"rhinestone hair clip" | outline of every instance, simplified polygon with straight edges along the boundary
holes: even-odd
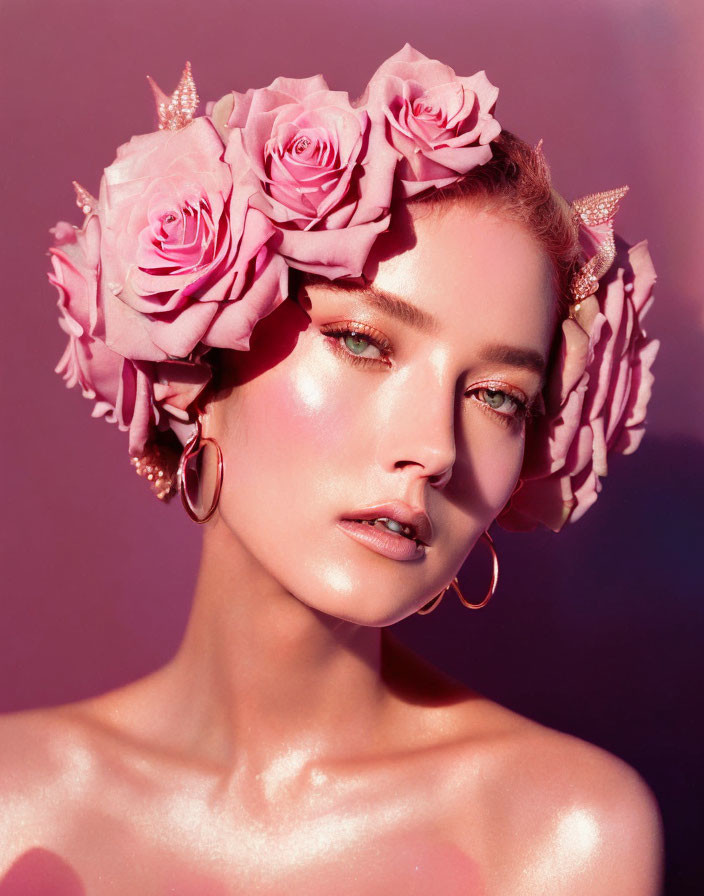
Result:
[[[613,190],[591,194],[576,200],[570,205],[576,229],[585,228],[596,241],[598,246],[597,252],[577,271],[571,282],[570,291],[574,311],[578,311],[581,302],[597,291],[600,278],[609,270],[616,256],[613,221],[621,201],[628,191],[629,187],[625,186]]]

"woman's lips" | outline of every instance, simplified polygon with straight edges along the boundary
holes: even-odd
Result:
[[[425,546],[417,543],[416,541],[390,531],[385,531],[375,526],[348,519],[342,519],[337,524],[347,535],[379,554],[391,559],[403,561],[419,559],[425,555]]]

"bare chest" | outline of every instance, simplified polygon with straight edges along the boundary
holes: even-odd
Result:
[[[217,831],[199,832],[181,843],[162,832],[161,844],[138,842],[127,832],[102,830],[108,837],[97,844],[94,831],[75,831],[78,842],[63,846],[32,846],[19,853],[0,879],[0,896],[22,896],[37,891],[59,896],[124,896],[125,892],[193,896],[233,896],[237,894],[259,894],[265,896],[384,896],[396,892],[445,896],[479,896],[484,893],[479,865],[436,831],[416,829],[409,823],[404,830],[389,830],[351,836],[342,820],[326,819],[316,832],[303,826],[295,836],[274,837],[253,831],[237,831],[226,837]]]
[[[236,801],[198,788],[175,788],[168,794],[161,788],[116,799],[116,789],[81,804],[56,806],[53,816],[44,812],[41,830],[26,838],[18,828],[17,845],[0,875],[0,896],[23,896],[36,890],[58,896],[121,896],[128,892],[190,896],[233,896],[240,893],[267,896],[386,896],[390,893],[477,896],[485,894],[479,862],[458,846],[444,818],[442,801],[426,787],[401,788],[398,780],[374,788],[371,782],[330,781],[318,792],[305,790],[293,800],[286,793],[267,802],[265,814],[255,799]]]

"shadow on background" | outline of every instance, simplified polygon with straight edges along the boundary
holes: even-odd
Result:
[[[635,456],[615,459],[598,505],[577,523],[560,533],[494,533],[501,564],[500,585],[492,602],[481,611],[469,612],[448,592],[441,607],[428,617],[415,616],[395,626],[396,633],[409,645],[471,687],[529,717],[597,744],[634,765],[654,791],[661,807],[665,823],[668,896],[702,893],[704,885],[704,859],[701,849],[701,810],[704,800],[702,770],[704,667],[701,656],[704,639],[704,576],[702,572],[702,510],[704,502],[704,445],[647,438]],[[475,601],[488,579],[488,559],[482,566],[478,551],[459,577],[464,589]]]

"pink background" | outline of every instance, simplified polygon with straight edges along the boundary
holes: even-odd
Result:
[[[703,629],[700,519],[704,487],[704,312],[701,253],[694,234],[704,235],[702,23],[695,13],[698,3],[657,0],[491,0],[357,0],[353,3],[213,0],[182,5],[169,0],[61,0],[4,0],[0,9],[0,65],[2,72],[2,317],[2,602],[0,606],[0,710],[68,701],[112,687],[150,671],[169,657],[183,632],[198,559],[199,533],[177,505],[161,507],[128,465],[125,435],[89,417],[90,405],[52,373],[65,341],[56,323],[55,291],[46,283],[48,228],[61,218],[79,223],[71,186],[73,177],[94,193],[119,144],[154,127],[153,106],[144,76],[149,72],[167,92],[174,88],[185,60],[190,59],[202,100],[268,83],[278,74],[306,76],[323,71],[330,85],[357,95],[378,63],[409,41],[424,54],[444,60],[465,76],[483,67],[501,92],[496,113],[502,124],[533,142],[543,136],[555,183],[567,198],[628,183],[632,187],[617,220],[621,234],[633,242],[647,235],[660,279],[647,329],[663,339],[649,433],[638,455],[615,464],[599,506],[564,535],[498,536],[502,565],[501,589],[489,609],[471,616],[448,601],[436,615],[403,623],[398,630],[409,643],[458,677],[526,714],[601,744],[634,764],[654,788],[664,810],[668,833],[669,893],[692,892],[704,875],[694,850],[695,804],[701,747],[701,634]]]

